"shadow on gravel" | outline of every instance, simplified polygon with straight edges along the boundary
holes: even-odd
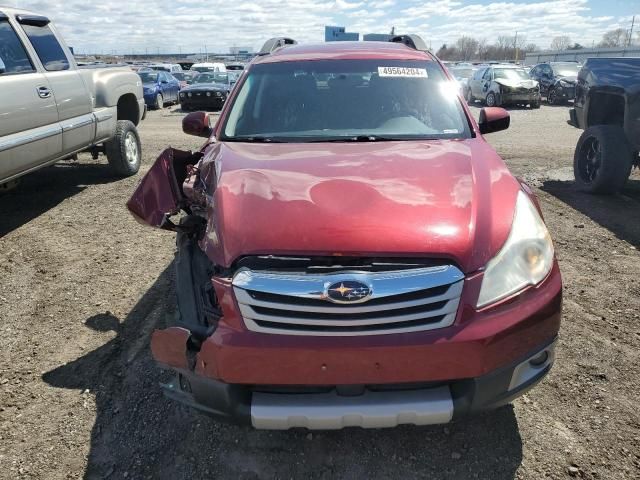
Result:
[[[338,431],[309,433],[303,430],[268,432],[225,424],[191,411],[164,398],[157,383],[167,378],[153,363],[148,346],[150,332],[163,322],[172,307],[174,292],[171,264],[141,299],[123,322],[109,313],[93,316],[86,321],[87,327],[102,331],[116,331],[115,338],[99,348],[68,364],[59,367],[42,376],[52,386],[82,391],[87,388],[96,399],[96,416],[85,475],[86,479],[120,478],[149,479],[215,478],[222,479],[302,478],[309,479],[340,478],[470,478],[513,479],[522,459],[522,444],[515,415],[511,406],[454,424],[430,427],[403,427],[386,430],[349,429]]]
[[[119,179],[112,176],[107,164],[84,164],[76,162],[62,162],[21,177],[19,183],[14,189],[0,195],[0,209],[3,213],[0,225],[0,238],[53,208],[64,200],[78,194],[91,185],[110,183]]]
[[[640,180],[629,180],[621,194],[612,196],[587,194],[578,190],[574,185],[573,181],[545,181],[542,186],[542,190],[554,196],[571,207],[589,217],[594,221],[610,231],[620,239],[640,249]]]

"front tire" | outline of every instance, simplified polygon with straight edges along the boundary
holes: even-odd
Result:
[[[491,107],[495,107],[499,105],[497,95],[493,92],[489,92],[486,97],[485,102],[486,106]]]
[[[596,125],[585,130],[578,141],[574,155],[574,175],[577,186],[584,191],[595,194],[612,194],[621,190],[629,177],[633,161],[633,154],[623,129],[619,126],[605,125]]]
[[[119,176],[126,177],[131,176],[137,173],[140,167],[141,161],[141,142],[136,127],[131,121],[125,120],[118,120],[116,127],[116,131],[114,137],[105,143],[105,149],[108,161],[113,171]]]
[[[555,90],[555,88],[551,87],[548,92],[547,95],[547,103],[550,105],[556,105],[557,103],[557,94]]]
[[[163,108],[164,106],[164,100],[162,94],[158,93],[156,96],[154,107],[155,110],[159,110]]]
[[[538,100],[531,102],[530,105],[532,109],[539,109],[541,107],[541,103],[539,98]]]

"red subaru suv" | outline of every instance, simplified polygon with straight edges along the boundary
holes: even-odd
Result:
[[[142,223],[177,232],[176,277],[177,313],[175,324],[153,333],[150,346],[157,363],[176,372],[175,380],[163,386],[168,396],[210,414],[265,429],[368,427],[444,423],[481,410],[506,404],[541,380],[551,368],[561,315],[562,285],[552,243],[532,190],[515,178],[482,135],[509,127],[509,114],[501,108],[484,108],[477,123],[459,94],[452,77],[416,36],[399,36],[388,42],[341,42],[302,46],[289,39],[272,39],[243,73],[214,126],[203,111],[190,114],[183,121],[184,132],[208,138],[198,153],[166,149],[138,186],[127,207]]]

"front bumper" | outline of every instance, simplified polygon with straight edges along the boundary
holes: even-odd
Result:
[[[153,92],[148,92],[143,95],[144,99],[144,103],[149,107],[151,107],[155,105],[156,99],[158,92],[156,91],[151,91]]]
[[[504,405],[529,390],[549,372],[555,357],[555,339],[510,365],[476,378],[437,383],[432,385],[397,385],[387,388],[380,386],[355,386],[350,389],[336,387],[314,392],[292,389],[288,391],[243,385],[231,385],[211,379],[206,379],[187,371],[179,371],[173,381],[163,386],[166,396],[213,416],[260,429],[280,430],[298,427],[316,430],[329,430],[347,427],[378,428],[394,427],[403,424],[424,425],[443,424],[470,414]]]
[[[563,86],[559,85],[555,87],[556,98],[566,101],[573,100],[575,99],[576,90],[575,85],[567,86]]]
[[[540,102],[540,93],[536,91],[537,92],[503,92],[501,95],[502,102],[503,104],[530,103]]]
[[[179,98],[181,106],[186,109],[202,108],[207,109],[221,109],[225,103],[226,97],[213,94],[210,96],[206,96],[206,93],[198,92],[199,93],[194,93],[192,97],[184,96],[181,93]]]
[[[160,365],[178,371],[181,381],[164,387],[170,396],[209,413],[266,428],[284,428],[306,422],[309,428],[338,428],[349,425],[386,426],[401,423],[443,423],[464,414],[506,403],[543,377],[551,366],[553,355],[539,368],[527,369],[526,363],[551,344],[559,331],[562,301],[562,285],[557,262],[545,281],[500,304],[478,311],[472,308],[482,280],[481,274],[466,278],[456,320],[452,326],[435,330],[398,334],[350,337],[313,337],[266,334],[247,330],[239,313],[232,286],[224,279],[214,280],[216,294],[224,314],[215,332],[203,342],[198,352],[186,353],[190,332],[183,328],[174,327],[154,332],[151,344],[154,357]],[[283,412],[309,410],[321,405],[334,405],[328,421],[318,423],[311,414],[300,416],[309,420],[282,419]],[[301,404],[281,402],[272,394],[284,391],[310,393],[310,389],[323,396],[309,397]],[[366,405],[371,407],[367,412],[385,412],[382,418],[358,419]],[[353,387],[362,398],[346,400],[335,392],[345,388],[353,393]],[[399,395],[398,388],[416,393]],[[266,420],[272,416],[278,419],[271,423]]]

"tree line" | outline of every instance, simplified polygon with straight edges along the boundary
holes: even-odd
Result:
[[[467,36],[459,37],[453,45],[443,44],[435,54],[442,60],[457,61],[465,61],[508,60],[523,59],[526,53],[540,51],[539,47],[534,43],[527,42],[526,37],[522,35],[518,36],[499,36],[496,42],[490,43],[485,39],[477,39]],[[629,30],[620,28],[605,33],[600,42],[592,46],[606,48],[621,47],[640,44],[640,31],[637,33],[635,43]],[[565,50],[574,50],[588,48],[572,40],[569,36],[563,35],[552,38],[549,49],[558,51]]]

